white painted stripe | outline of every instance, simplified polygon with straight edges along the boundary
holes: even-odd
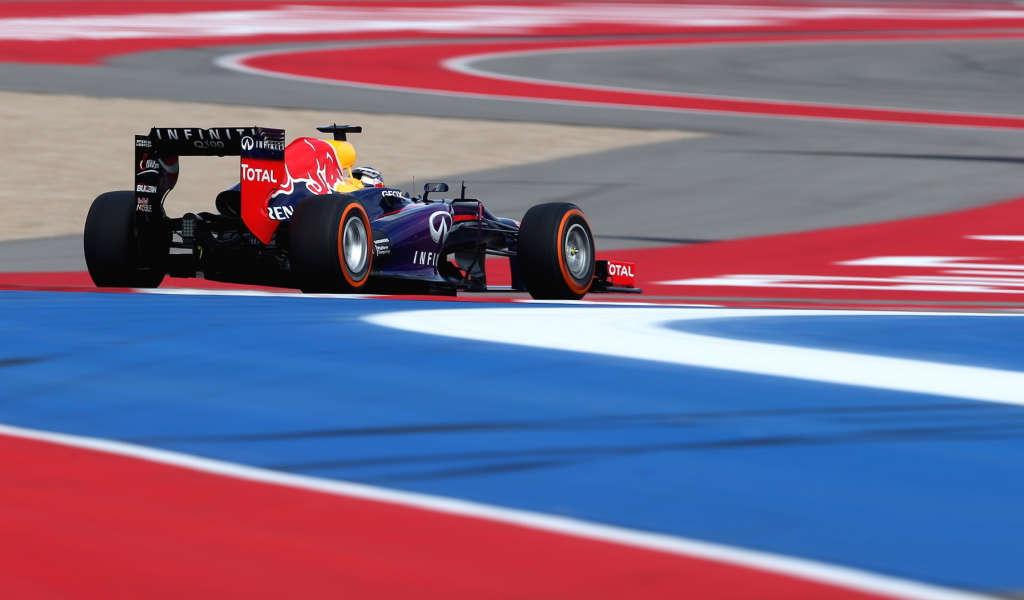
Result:
[[[499,308],[410,311],[371,315],[363,319],[375,324],[413,332],[475,340],[595,354],[830,383],[1020,405],[1024,405],[1024,372],[1003,370],[730,339],[682,332],[665,327],[672,322],[729,318],[823,316],[859,316],[865,318],[882,318],[886,315],[926,315],[932,318],[944,318],[952,313],[731,309],[548,307]],[[977,318],[1022,318],[1018,316],[968,313],[956,315]]]
[[[648,27],[689,28],[755,27],[805,22],[862,19],[893,22],[919,20],[955,22],[965,20],[990,20],[994,22],[1024,18],[1024,12],[1015,7],[1007,9],[884,7],[717,5],[713,3],[686,5],[659,3],[600,2],[596,3],[564,3],[537,6],[480,4],[456,6],[282,6],[264,10],[205,11],[174,13],[141,12],[136,14],[51,16],[0,18],[0,40],[21,40],[38,41],[185,38],[212,38],[263,35],[305,35],[353,32],[416,32],[485,35],[540,32],[551,28],[598,24],[628,25]]]
[[[297,290],[289,292],[273,292],[258,290],[232,289],[173,288],[136,288],[133,292],[160,295],[187,295],[210,296],[237,296],[262,297],[322,298],[361,299],[383,297],[378,295],[366,294],[303,294]]]
[[[970,268],[996,270],[1011,270],[1024,271],[1024,264],[973,263],[963,261],[992,260],[992,258],[980,257],[934,256],[879,256],[839,262],[834,264],[852,266],[875,266],[947,269],[956,268]]]
[[[708,308],[719,307],[722,305],[681,302],[654,302],[632,301],[627,300],[619,301],[585,300],[539,300],[530,298],[514,299],[515,303],[532,304],[565,305],[584,305],[607,306],[648,306],[667,307]]]
[[[1001,241],[1020,242],[1024,242],[1024,235],[973,235],[971,236],[966,236],[967,239],[971,239],[987,241]]]
[[[284,473],[103,439],[48,432],[0,424],[0,434],[123,456],[248,481],[381,502],[440,513],[488,520],[548,532],[720,562],[885,596],[913,600],[984,600],[984,596],[807,560],[667,535],[640,531],[532,512],[424,494],[399,491],[360,484]]]
[[[135,288],[132,292],[159,295],[212,296],[268,297],[313,298],[362,299],[380,299],[397,300],[408,299],[395,295],[353,294],[305,294],[298,291],[290,292],[272,292],[256,290],[235,289],[171,288]],[[576,301],[560,301],[536,300],[526,297],[507,299],[515,303],[538,304],[626,306],[665,306],[688,307],[713,307],[720,306],[714,304],[623,301],[580,300]],[[464,300],[473,300],[487,302],[501,301],[503,298],[490,297],[485,294],[475,294],[471,292],[459,297]],[[444,298],[439,297],[432,302],[447,302]],[[488,291],[495,291],[492,287]]]
[[[734,274],[719,276],[654,282],[658,285],[763,288],[832,289],[905,291],[952,293],[1017,294],[1024,294],[1024,289],[1004,289],[1024,286],[1024,280],[1006,277],[1015,273],[1005,273],[999,278],[985,277],[931,276],[860,277],[774,274]]]

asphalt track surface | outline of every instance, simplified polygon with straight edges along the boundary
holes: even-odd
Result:
[[[365,594],[397,563],[358,544],[336,564],[325,558],[345,535],[364,542],[385,531],[390,542],[436,559],[431,580],[404,562],[404,593],[498,597],[493,589],[444,570],[471,558],[400,535],[431,519],[398,514],[439,497],[498,507],[481,518],[504,524],[517,522],[505,509],[571,519],[527,527],[615,542],[620,548],[661,549],[652,540],[560,528],[582,521],[700,542],[672,556],[738,567],[742,578],[701,564],[658,563],[650,556],[603,555],[538,539],[510,539],[508,555],[494,554],[484,535],[435,519],[431,531],[509,568],[502,572],[472,563],[514,597],[632,595],[698,588],[707,597],[858,597],[958,598],[958,589],[1014,597],[1024,588],[1021,541],[1021,324],[1019,316],[715,311],[476,305],[387,300],[199,295],[169,290],[163,295],[0,292],[5,347],[0,418],[6,428],[7,478],[30,492],[8,497],[4,528],[25,545],[16,582],[28,593],[52,583],[44,557],[59,546],[76,576],[59,581],[65,593],[88,596],[90,571],[110,575],[105,592],[156,597],[145,577],[122,579],[106,569],[117,563],[143,575],[156,555],[167,569],[150,577],[180,596],[218,590],[325,593],[323,573],[343,572]],[[226,71],[212,65],[219,56],[282,48],[265,44],[148,52],[114,57],[99,66],[0,64],[0,88],[9,90],[704,131],[706,138],[472,174],[473,191],[498,213],[515,215],[537,201],[577,201],[592,219],[600,248],[634,248],[792,232],[938,214],[1021,196],[1021,131],[861,123],[550,104],[408,93],[297,82]],[[704,94],[1020,116],[1020,40],[756,47],[671,48],[504,58],[474,64],[497,75]],[[309,500],[264,497],[267,480],[295,490],[312,484],[293,475],[373,486],[338,491],[339,496],[374,498],[391,511],[361,536],[302,518],[335,514]],[[0,244],[0,271],[82,270],[77,237]],[[54,504],[50,524],[17,520],[39,502],[55,502],[32,467],[72,480],[80,504]],[[91,526],[112,528],[119,510],[130,523],[100,561],[90,556]],[[153,485],[117,487],[134,464],[110,466],[110,456],[140,456],[152,465],[130,476]],[[1020,213],[1013,204],[983,225],[962,234],[1020,233],[991,227]],[[549,545],[559,573],[518,560]],[[149,526],[143,507],[156,501],[174,518],[165,527]],[[750,583],[751,574],[784,574],[830,588],[793,587],[793,580]],[[241,488],[228,492],[188,473],[226,473]],[[680,335],[692,354],[650,355]],[[82,450],[52,458],[26,439]],[[475,515],[474,508],[429,506],[428,515]],[[317,529],[330,530],[319,557],[305,545]],[[732,258],[737,269],[754,267],[758,245]],[[198,555],[215,566],[203,571],[186,556],[196,548],[221,548]],[[698,546],[707,543],[768,553],[754,557]],[[265,570],[256,574],[221,556],[244,556]],[[161,480],[204,492],[181,500]],[[849,248],[884,231],[872,229],[843,239]],[[215,506],[213,498],[261,498],[261,502]],[[904,226],[887,233],[910,244],[916,232]],[[766,358],[781,352],[802,353],[779,365]],[[157,474],[158,465],[185,465],[189,471]],[[773,556],[815,561],[813,565],[771,562]],[[272,516],[262,505],[290,507]],[[273,588],[284,577],[299,587]],[[944,376],[960,382],[937,390]]]
[[[390,113],[651,128],[674,128],[711,133],[707,138],[633,148],[628,151],[569,158],[524,168],[498,169],[468,176],[473,192],[501,213],[516,217],[538,201],[572,201],[583,205],[599,236],[599,248],[609,249],[694,240],[718,240],[863,223],[937,213],[995,202],[1019,194],[1021,177],[1021,132],[1009,131],[844,123],[586,107],[435,96],[295,82],[227,72],[211,64],[220,55],[258,51],[264,46],[154,52],[117,57],[100,67],[0,64],[0,89],[13,90]],[[505,74],[648,89],[670,88],[680,81],[703,94],[736,95],[926,109],[1012,113],[1023,106],[1014,69],[1023,47],[1020,40],[948,43],[952,50],[936,52],[937,42],[757,47],[758,59],[736,60],[743,47],[561,54],[550,60],[534,56],[483,62],[477,67]],[[46,265],[56,271],[80,267],[80,258]],[[637,64],[681,65],[648,71]],[[771,70],[758,62],[771,58]]]
[[[473,62],[477,70],[551,81],[681,93],[900,108],[1018,115],[1024,105],[1018,97],[1024,90],[1024,48],[1019,41],[991,40],[895,41],[876,40],[841,42],[775,42],[622,49],[576,53],[566,56],[551,52],[532,57],[497,58]]]

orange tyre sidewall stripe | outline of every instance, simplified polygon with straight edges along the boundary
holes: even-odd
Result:
[[[345,262],[343,248],[343,242],[344,228],[351,210],[359,210],[359,216],[364,224],[368,241],[372,235],[367,212],[358,204],[349,204],[345,209],[341,217],[339,225],[337,247],[338,257],[342,273],[349,285],[355,288],[361,287],[367,279],[371,270],[373,256],[372,249],[367,248],[368,256],[367,265],[365,273],[360,280],[355,280],[350,276],[348,268]]]
[[[590,281],[585,282],[582,286],[577,283],[568,271],[564,254],[563,234],[567,223],[570,218],[574,216],[579,216],[586,224],[589,230],[589,223],[583,213],[577,209],[572,209],[564,215],[559,225],[557,238],[558,262],[564,280],[569,287],[574,293],[581,294],[586,293],[590,286]]]

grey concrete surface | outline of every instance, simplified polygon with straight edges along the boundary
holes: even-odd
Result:
[[[649,128],[673,128],[712,133],[710,137],[467,175],[471,195],[481,198],[497,213],[515,217],[537,202],[564,200],[577,202],[593,221],[600,248],[634,247],[697,240],[715,240],[847,225],[945,212],[1024,195],[1024,132],[828,122],[444,97],[294,82],[222,71],[211,63],[219,55],[253,48],[221,48],[148,53],[118,57],[103,67],[65,67],[0,64],[0,89],[8,90],[212,102],[234,104]],[[696,56],[652,55],[637,63],[637,55],[627,51],[602,62],[597,56],[573,55],[570,69],[560,55],[550,62],[531,56],[486,66],[534,76],[554,72],[564,79],[583,77],[603,84],[651,86],[705,93],[836,101],[903,102],[902,106],[978,112],[997,110],[1011,113],[1020,102],[1019,45],[959,44],[931,44],[935,57],[921,47],[794,46],[778,49],[775,65],[758,50],[748,55],[733,47],[705,48]],[[41,270],[81,269],[80,257],[53,257],[33,263]],[[154,123],[178,125],[173,115],[154,115]],[[0,255],[17,256],[12,245],[0,245]],[[0,266],[18,263],[19,258],[4,259]]]
[[[471,65],[479,71],[552,81],[680,93],[733,96],[751,98],[945,111],[1024,115],[1024,40],[889,41],[838,43],[774,43],[757,45],[685,46],[563,52],[480,61]]]
[[[470,194],[486,200],[491,210],[517,218],[533,204],[544,201],[571,201],[581,206],[591,219],[600,249],[657,245],[644,237],[667,240],[718,240],[906,218],[982,205],[1024,195],[1024,160],[1012,156],[1019,133],[987,138],[996,151],[993,155],[958,155],[948,149],[963,146],[963,132],[914,129],[896,139],[868,136],[837,147],[820,137],[820,126],[779,138],[763,139],[754,136],[724,135],[559,160],[542,165],[475,173],[469,180]]]
[[[24,240],[0,242],[0,273],[29,272],[85,271],[86,267],[83,250],[83,243],[81,235],[71,235]]]
[[[727,117],[613,108],[585,107],[510,100],[467,98],[407,92],[373,90],[346,86],[299,82],[227,71],[213,65],[214,60],[223,55],[268,49],[262,46],[240,46],[151,52],[115,57],[107,65],[91,67],[0,63],[0,89],[10,91],[71,94],[104,97],[151,99],[307,109],[357,111],[385,114],[396,114],[647,128],[668,128],[691,129],[699,125],[705,131],[744,129],[744,117]],[[337,43],[294,46],[304,48],[346,46]],[[172,120],[174,115],[157,115]]]

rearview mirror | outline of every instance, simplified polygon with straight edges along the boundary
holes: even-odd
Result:
[[[438,192],[440,193],[449,191],[449,186],[445,183],[428,183],[424,185],[423,202],[429,202],[428,198],[431,192]]]

